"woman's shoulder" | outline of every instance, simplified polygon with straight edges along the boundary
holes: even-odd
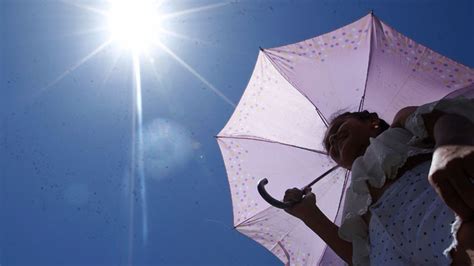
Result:
[[[392,128],[397,128],[395,127],[404,128],[405,120],[406,122],[407,118],[417,110],[418,106],[408,106],[399,110],[394,117],[394,118],[390,126]]]
[[[466,98],[461,96],[453,98],[445,98],[419,106],[408,106],[401,109],[397,112],[391,124],[390,128],[401,128],[406,129],[412,133],[416,138],[409,143],[413,144],[422,141],[428,143],[433,143],[433,129],[438,120],[445,115],[456,115],[465,117],[474,123],[474,98]]]

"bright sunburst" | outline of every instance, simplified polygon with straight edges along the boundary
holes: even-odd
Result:
[[[216,87],[181,58],[169,47],[165,43],[165,37],[175,37],[195,42],[197,40],[163,27],[162,22],[167,21],[198,12],[201,12],[228,5],[228,2],[220,3],[197,7],[172,13],[160,13],[160,7],[165,0],[107,0],[107,9],[100,9],[90,5],[82,5],[83,0],[61,0],[65,3],[99,15],[104,18],[104,25],[91,29],[85,29],[80,33],[76,32],[70,35],[80,35],[102,31],[111,37],[69,67],[61,74],[44,87],[38,91],[37,96],[53,86],[106,48],[113,44],[118,44],[130,52],[133,59],[134,93],[134,112],[132,133],[131,170],[129,177],[129,202],[129,231],[128,254],[129,266],[133,263],[133,255],[135,208],[135,200],[134,195],[137,191],[141,201],[141,223],[143,241],[146,246],[148,235],[148,215],[146,195],[146,186],[144,171],[143,137],[142,118],[141,60],[143,56],[147,55],[152,68],[156,71],[154,59],[149,56],[152,48],[161,50],[169,55],[223,100],[233,107],[236,105],[229,99]],[[120,57],[120,54],[115,60],[102,84],[106,83],[112,70]],[[134,179],[140,181],[137,188],[134,184]]]
[[[112,39],[129,49],[133,50],[134,52],[139,53],[148,51],[152,44],[158,42],[161,30],[160,21],[159,6],[156,1],[146,0],[117,0],[110,2],[110,10],[107,14],[108,24]]]

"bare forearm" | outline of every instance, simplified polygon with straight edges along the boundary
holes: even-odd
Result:
[[[436,109],[429,113],[422,115],[424,124],[428,135],[427,143],[435,144],[437,147],[445,145],[474,145],[474,125],[468,118],[458,115],[445,113]],[[397,113],[392,123],[391,127],[397,127],[406,128],[405,123],[409,115],[416,111],[417,107],[415,106],[410,106],[402,109]]]
[[[445,145],[474,145],[474,124],[468,119],[462,116],[451,114],[444,114],[437,119],[433,127],[432,132],[428,128],[428,134],[431,134],[433,137],[437,147]]]
[[[319,210],[313,216],[304,220],[305,224],[323,240],[327,245],[333,249],[333,251],[347,263],[350,265],[352,264],[352,244],[342,239],[338,235],[338,231],[339,227],[330,220]]]
[[[422,117],[429,139],[423,140],[428,143],[433,144],[437,147],[445,145],[474,145],[474,124],[468,119],[466,117],[454,114],[445,113],[435,109],[431,113],[423,114]],[[397,113],[392,123],[391,127],[399,127],[406,128],[405,122],[409,115],[416,111],[417,107],[415,106],[411,106],[402,109]]]

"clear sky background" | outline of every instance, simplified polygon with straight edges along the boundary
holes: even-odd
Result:
[[[149,229],[145,246],[142,237],[141,199],[136,193],[129,197],[133,106],[132,58],[113,44],[90,57],[86,57],[108,38],[107,32],[90,30],[107,24],[104,17],[76,5],[80,4],[102,9],[108,5],[105,1],[0,0],[0,265],[127,265],[130,248],[133,252],[133,265],[282,265],[270,252],[233,229],[230,193],[223,161],[214,136],[223,128],[235,108],[213,90],[218,90],[234,103],[238,102],[250,77],[260,46],[267,48],[296,42],[331,31],[363,17],[372,9],[379,18],[402,33],[442,54],[470,67],[474,67],[474,2],[470,0],[460,1],[415,1],[387,0],[357,1],[286,1],[282,0],[232,1],[214,8],[181,15],[167,21],[163,27],[180,35],[163,35],[162,40],[182,61],[157,48],[142,60],[143,113],[148,214]],[[163,5],[163,13],[172,13],[226,2],[218,1],[178,1],[169,1]],[[131,200],[136,202],[133,223],[129,219]],[[132,230],[134,234],[130,242],[129,234]]]

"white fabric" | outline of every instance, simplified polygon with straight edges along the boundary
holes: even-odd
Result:
[[[396,177],[398,170],[406,161],[408,157],[418,154],[431,152],[431,149],[423,149],[402,144],[408,142],[412,136],[408,131],[400,128],[392,128],[385,131],[376,138],[371,138],[369,146],[364,155],[356,159],[352,167],[351,183],[346,193],[345,207],[343,215],[343,220],[339,229],[339,236],[344,239],[353,243],[353,261],[354,265],[369,265],[369,261],[370,248],[368,230],[368,226],[361,216],[367,212],[369,207],[372,203],[372,199],[369,191],[368,184],[374,187],[380,188],[384,185],[387,178],[392,179]]]
[[[467,99],[460,97],[451,99],[445,99],[418,107],[416,111],[408,117],[405,123],[406,129],[398,128],[390,128],[375,138],[370,138],[370,144],[364,155],[355,160],[352,167],[351,183],[347,191],[342,221],[339,231],[339,236],[344,239],[353,243],[353,263],[356,265],[370,265],[370,250],[368,226],[362,218],[362,215],[366,213],[372,203],[372,199],[369,192],[368,185],[379,188],[385,184],[385,180],[396,178],[398,170],[406,161],[410,157],[417,154],[433,152],[432,147],[423,147],[423,141],[427,136],[423,121],[422,115],[430,112],[435,109],[448,113],[452,113],[462,115],[474,122],[474,99]]]
[[[430,162],[427,161],[406,172],[387,189],[381,198],[369,208],[371,215],[369,227],[370,251],[370,265],[451,265],[451,258],[443,256],[443,252],[453,240],[450,228],[455,219],[454,213],[441,199],[432,188],[427,179]]]

